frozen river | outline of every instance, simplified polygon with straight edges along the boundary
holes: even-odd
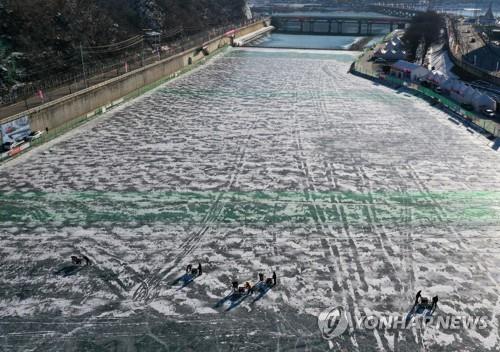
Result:
[[[331,36],[295,34],[276,33],[272,33],[257,39],[248,44],[248,46],[270,48],[291,48],[314,49],[347,49],[364,37],[348,36]],[[378,37],[379,41],[383,38]]]
[[[359,351],[492,351],[500,349],[498,322],[500,315],[500,196],[500,158],[482,138],[449,121],[448,116],[423,101],[346,73],[356,54],[351,52],[248,49],[229,50],[204,66],[0,168],[0,351],[271,351],[314,350]],[[323,309],[342,305],[350,314],[406,314],[420,288],[426,296],[440,295],[436,315],[487,316],[490,324],[483,330],[412,329],[403,331],[354,329],[328,342],[321,337],[316,318]],[[258,271],[270,275],[273,270],[278,274],[278,284],[261,297],[255,295],[241,301],[217,303],[229,293],[231,280],[256,280]],[[202,263],[205,273],[185,287],[171,284],[189,263]],[[86,267],[72,267],[70,255],[87,255],[93,264]]]

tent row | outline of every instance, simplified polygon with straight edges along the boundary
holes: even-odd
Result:
[[[419,65],[409,62],[403,60],[399,60],[391,66],[391,75],[401,79],[411,80],[417,82],[425,82],[434,87],[439,87],[444,94],[447,94],[458,103],[463,105],[465,104],[473,106],[476,111],[480,111],[483,109],[489,109],[496,111],[496,100],[484,93],[457,79],[447,77],[445,74],[439,71],[431,71]]]
[[[483,109],[490,109],[494,111],[496,110],[496,100],[484,93],[459,80],[451,78],[447,78],[445,75],[438,71],[432,71],[424,78],[427,82],[439,87],[443,93],[447,93],[454,100],[460,104],[465,104],[473,106],[475,110],[479,111]]]
[[[373,55],[374,58],[381,58],[387,61],[393,61],[402,60],[406,58],[407,54],[401,39],[404,31],[400,30],[396,30],[391,34],[391,38],[381,46],[377,48]]]

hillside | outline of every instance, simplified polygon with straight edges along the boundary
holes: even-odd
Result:
[[[0,90],[19,81],[40,78],[47,75],[69,70],[78,63],[80,44],[88,47],[118,42],[136,35],[141,35],[146,28],[162,32],[181,26],[189,29],[180,34],[186,36],[211,27],[236,21],[243,19],[245,12],[245,0],[22,0],[0,0]]]

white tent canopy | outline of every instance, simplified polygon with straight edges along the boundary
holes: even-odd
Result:
[[[464,101],[467,103],[472,104],[473,101],[477,91],[471,87],[469,86],[467,86],[462,95],[463,95]]]
[[[376,58],[382,58],[389,61],[393,61],[402,60],[406,58],[407,53],[401,40],[402,33],[395,31],[392,35],[391,39],[388,41],[372,55]]]
[[[433,84],[441,86],[447,79],[447,78],[442,72],[438,71],[432,71],[428,73],[424,78],[427,82],[433,83]]]
[[[449,92],[452,88],[454,83],[454,79],[447,79],[447,80],[443,82],[440,86],[443,90]]]
[[[481,94],[478,98],[474,100],[473,104],[476,110],[485,109],[490,109],[494,111],[496,110],[496,101],[491,97],[485,94]]]
[[[413,81],[423,78],[429,74],[429,70],[428,70],[422,66],[404,60],[400,60],[393,64],[391,68],[391,72],[397,77],[402,78],[409,77]]]
[[[451,98],[458,102],[460,104],[469,104],[473,106],[475,110],[479,111],[486,108],[489,109],[496,110],[496,102],[493,98],[486,94],[468,85],[461,81],[454,79],[449,79],[445,81],[439,86],[445,91],[449,93]]]

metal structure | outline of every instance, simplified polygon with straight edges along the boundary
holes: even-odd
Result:
[[[381,4],[382,5],[371,5],[367,7],[372,11],[378,12],[388,16],[400,17],[405,18],[411,18],[420,13],[424,12],[423,7],[416,7],[411,5],[405,6],[400,5],[396,6],[385,5]],[[430,9],[434,6],[430,1],[424,9]]]
[[[276,14],[272,16],[272,25],[276,27],[276,31],[280,32],[295,33],[329,34],[348,35],[370,35],[374,34],[374,25],[385,25],[391,31],[397,28],[403,28],[410,22],[410,18],[399,17],[401,18],[386,16],[375,16],[371,17],[363,16],[338,16],[334,15],[328,16],[303,15],[299,16],[290,14]]]

